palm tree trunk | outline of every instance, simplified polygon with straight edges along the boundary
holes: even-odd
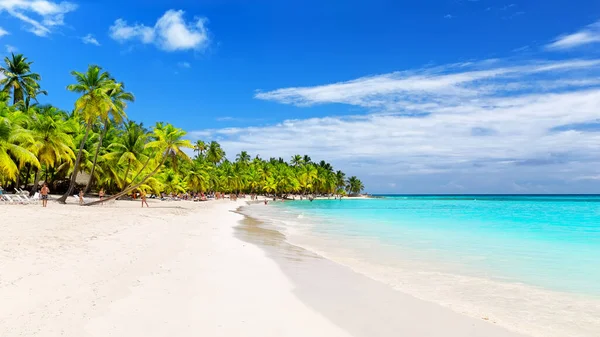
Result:
[[[98,156],[100,150],[102,146],[103,139],[107,131],[108,125],[108,119],[106,119],[104,123],[103,131],[100,135],[98,145],[96,149],[92,167],[89,179],[84,190],[84,194],[87,194],[91,186],[94,174]]]
[[[125,186],[129,186],[127,184],[127,177],[130,170],[131,164],[131,160],[128,160],[128,164],[124,177]],[[133,183],[133,180],[132,181]]]
[[[136,189],[140,186],[148,179],[157,173],[162,166],[163,166],[166,161],[167,157],[169,156],[165,154],[162,161],[161,162],[150,174],[145,177],[138,183],[133,186],[130,186],[124,189],[123,191],[103,200],[99,200],[92,202],[84,204],[84,206],[92,206],[98,204],[102,202],[105,202],[116,199],[127,194],[132,191]]]
[[[15,187],[17,188],[20,188],[20,169],[19,169],[16,176],[16,180],[15,185],[16,183]]]
[[[138,173],[135,176],[132,180],[132,184],[137,178],[143,171],[146,168],[150,161],[153,156],[153,152],[152,155],[148,156],[148,157],[145,163]]]
[[[85,135],[81,142],[76,160],[73,173],[72,174],[68,190],[64,195],[60,197],[57,201],[62,204],[66,204],[66,200],[69,195],[73,192],[82,156],[84,146],[87,139],[92,126],[92,124],[88,122],[86,129]]]
[[[29,164],[27,164],[27,172],[25,178],[25,186],[27,187],[29,179],[29,178],[31,171],[31,165]]]
[[[39,182],[39,173],[40,169],[36,169],[34,181],[34,185],[30,193],[30,195],[36,194],[34,193],[37,192],[37,190]]]

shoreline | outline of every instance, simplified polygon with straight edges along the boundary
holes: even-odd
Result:
[[[436,271],[428,266],[420,266],[407,260],[403,265],[396,259],[398,266],[385,263],[392,257],[403,259],[398,256],[388,256],[374,252],[387,247],[377,245],[366,237],[364,241],[358,237],[334,237],[321,235],[317,227],[317,232],[305,232],[311,227],[301,220],[296,221],[296,213],[289,209],[275,209],[261,212],[259,208],[248,207],[247,215],[255,216],[266,223],[266,227],[281,232],[288,244],[300,247],[353,272],[385,285],[394,291],[407,294],[416,299],[447,308],[458,315],[495,323],[499,326],[512,331],[530,336],[555,336],[560,337],[570,333],[575,336],[596,336],[600,324],[594,313],[600,310],[597,299],[589,298],[579,294],[562,293],[551,290],[538,288],[520,283],[503,282],[493,279],[455,274],[450,270],[443,272]],[[377,256],[384,260],[372,260]],[[304,217],[300,214],[299,219]]]
[[[399,335],[416,336],[468,336],[513,337],[526,335],[511,331],[484,319],[478,319],[455,312],[438,304],[419,299],[408,294],[394,289],[383,283],[370,278],[308,249],[293,244],[286,240],[286,235],[276,229],[267,227],[263,222],[245,214],[241,206],[237,211],[245,217],[236,228],[236,235],[244,241],[255,244],[265,250],[270,258],[274,260],[295,285],[294,293],[306,304],[355,336],[395,336]]]
[[[105,206],[80,207],[72,203],[63,206],[53,202],[46,209],[38,205],[0,205],[4,220],[0,224],[0,247],[0,263],[2,270],[0,277],[0,336],[132,336],[159,337],[170,336],[224,336],[289,337],[319,336],[348,337],[347,333],[304,304],[292,293],[293,285],[278,267],[260,248],[235,238],[233,232],[242,216],[231,212],[244,203],[224,200],[203,203],[181,202],[164,202],[149,200],[150,208],[140,208],[138,202],[120,201]]]

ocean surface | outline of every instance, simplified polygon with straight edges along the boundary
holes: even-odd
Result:
[[[277,202],[247,207],[245,213],[284,233],[290,243],[301,246],[368,276],[421,299],[438,303],[459,312],[489,321],[532,336],[600,336],[600,196],[559,195],[555,196],[511,195],[465,195],[461,196],[386,196],[382,198]]]

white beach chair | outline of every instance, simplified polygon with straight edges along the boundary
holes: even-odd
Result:
[[[29,204],[30,202],[30,198],[29,200],[26,196],[22,195],[15,194],[16,199],[18,199],[20,203],[25,204]]]
[[[7,200],[10,204],[15,204],[20,202],[16,200],[18,199],[11,198],[9,195],[3,194],[3,195],[6,201]]]
[[[31,204],[35,203],[35,199],[34,201],[33,198],[29,198],[28,193],[26,194],[21,195],[21,198],[25,199],[27,204]]]
[[[30,193],[22,189],[16,188],[15,189],[17,193],[15,194],[23,196],[23,195],[27,195]]]

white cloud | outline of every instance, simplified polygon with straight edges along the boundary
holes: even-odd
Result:
[[[557,38],[551,43],[545,46],[547,49],[554,50],[564,50],[573,48],[578,47],[584,45],[595,43],[600,43],[600,20],[596,22],[587,26],[581,30],[572,34],[562,35]]]
[[[178,65],[178,67],[182,68],[186,68],[187,69],[191,68],[191,64],[188,62],[179,62]]]
[[[140,24],[129,25],[124,19],[118,19],[110,28],[110,36],[117,41],[122,42],[133,40],[138,40],[145,44],[154,44],[160,49],[167,51],[194,50],[199,50],[207,46],[209,39],[208,32],[205,26],[206,18],[197,18],[188,23],[183,19],[184,11],[168,10],[163,16],[158,19],[155,25],[151,27]]]
[[[0,37],[4,36],[9,34],[9,32],[5,30],[1,27],[0,28]]]
[[[86,44],[92,44],[98,46],[100,46],[100,44],[96,38],[91,34],[87,34],[87,35],[81,38],[83,43]]]
[[[7,53],[13,53],[18,51],[18,48],[14,46],[10,45],[6,44],[8,45],[5,45],[5,46]]]
[[[77,5],[73,3],[64,1],[59,3],[45,0],[0,0],[0,12],[5,11],[12,16],[30,25],[28,30],[38,36],[46,36],[51,33],[51,27],[58,26],[64,25],[64,15],[77,9]],[[38,18],[32,18],[33,14]]]
[[[443,17],[446,19],[452,19],[454,16],[450,14],[447,14]]]
[[[501,60],[467,63],[366,77],[355,80],[311,87],[284,88],[256,94],[256,98],[303,106],[338,103],[365,108],[365,114],[346,116],[288,120],[275,125],[193,131],[191,136],[220,140],[228,154],[234,155],[243,149],[255,154],[287,158],[296,153],[307,154],[316,159],[326,159],[351,174],[359,175],[372,185],[383,180],[382,189],[389,188],[390,177],[397,177],[406,191],[419,192],[434,192],[440,188],[457,192],[474,191],[474,186],[487,189],[478,192],[515,192],[517,186],[526,187],[528,192],[564,192],[573,187],[572,176],[597,176],[596,168],[600,162],[600,132],[591,131],[587,126],[598,121],[600,101],[600,60],[584,60],[575,59],[553,62],[530,61],[526,63],[507,65]],[[590,188],[582,182],[581,189]],[[571,185],[560,185],[569,180]]]

